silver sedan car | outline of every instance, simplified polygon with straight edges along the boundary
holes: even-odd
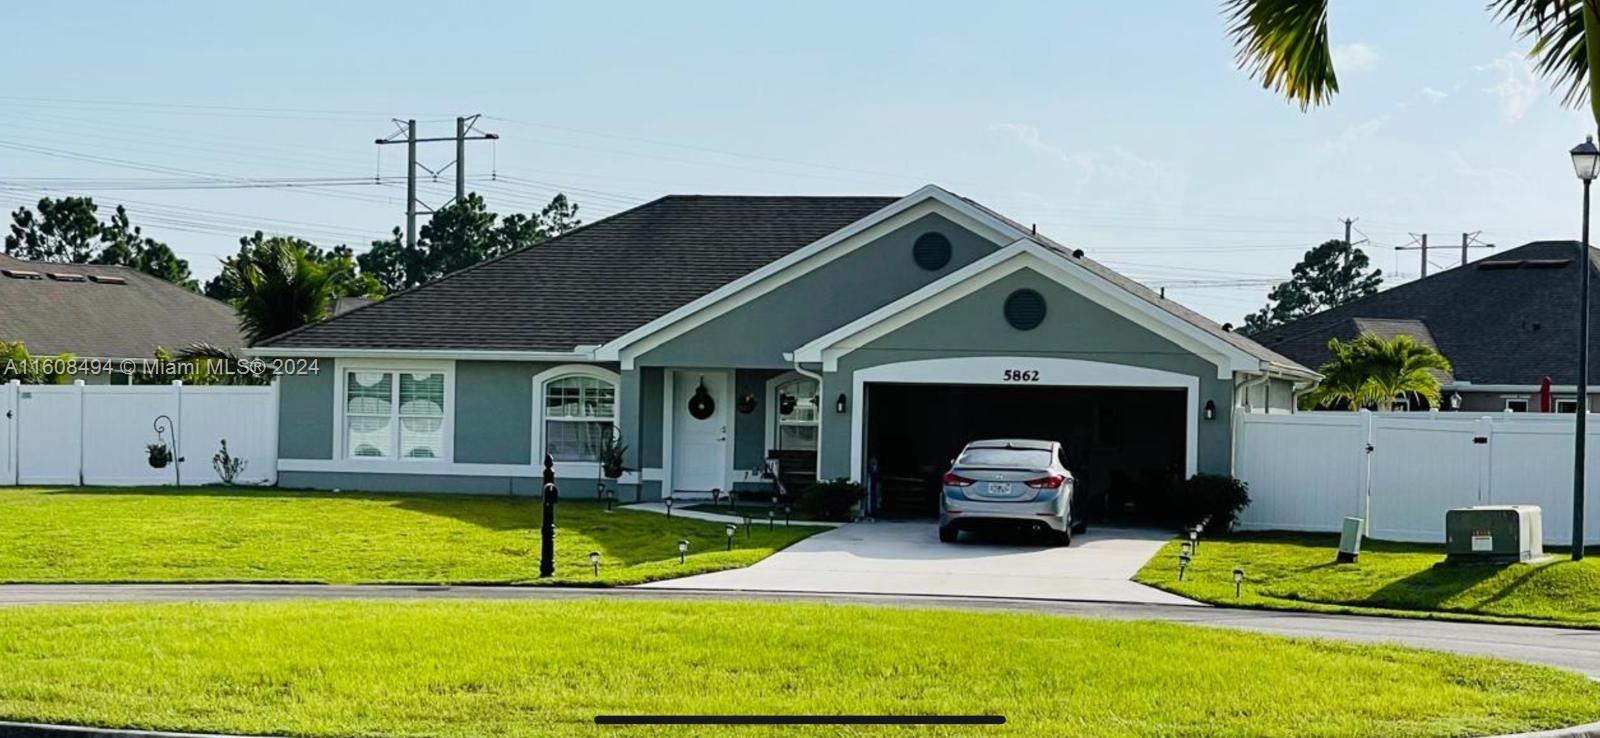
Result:
[[[943,478],[940,502],[939,538],[943,542],[956,542],[960,531],[986,527],[1024,527],[1051,534],[1062,545],[1070,545],[1073,532],[1082,532],[1083,524],[1072,517],[1074,478],[1064,463],[1061,445],[1053,441],[1002,439],[971,442],[963,449]]]

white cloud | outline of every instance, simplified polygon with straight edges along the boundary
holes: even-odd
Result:
[[[997,122],[989,125],[989,131],[1007,137],[1028,148],[1060,161],[1087,174],[1092,174],[1095,167],[1091,158],[1080,154],[1072,154],[1059,147],[1044,141],[1037,127],[1025,124],[1005,122]]]
[[[1371,119],[1345,129],[1336,139],[1324,143],[1322,149],[1327,152],[1340,153],[1348,151],[1357,144],[1370,138],[1380,130],[1387,120],[1386,116]]]
[[[1508,53],[1477,69],[1500,74],[1500,81],[1491,87],[1483,88],[1483,91],[1500,99],[1502,118],[1505,123],[1514,123],[1520,120],[1540,95],[1540,90],[1531,64],[1523,55],[1515,52]]]
[[[1420,94],[1431,101],[1439,101],[1449,97],[1450,93],[1430,87],[1424,87],[1420,90]]]
[[[1376,48],[1361,41],[1332,48],[1331,55],[1336,71],[1341,72],[1365,72],[1374,70],[1377,66],[1381,55]]]

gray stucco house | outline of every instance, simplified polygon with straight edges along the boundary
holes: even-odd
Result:
[[[813,465],[818,478],[847,477],[880,487],[917,489],[971,436],[1046,436],[1061,439],[1106,507],[1127,506],[1126,490],[1151,477],[1230,471],[1234,412],[1291,412],[1293,394],[1318,378],[1315,373],[978,204],[932,185],[902,197],[667,196],[381,301],[271,339],[251,351],[257,356],[314,359],[319,371],[281,377],[280,484],[317,488],[539,494],[539,459],[549,450],[565,494],[593,494],[598,473],[595,455],[605,434],[616,433],[628,447],[623,499],[767,487],[761,472],[773,455]],[[887,508],[895,497],[884,493],[872,504]]]

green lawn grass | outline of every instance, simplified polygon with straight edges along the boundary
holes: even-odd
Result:
[[[610,512],[591,500],[558,503],[556,578],[538,580],[540,500],[527,498],[451,495],[397,495],[288,491],[269,488],[132,489],[118,488],[0,488],[0,582],[228,582],[629,584],[748,565],[814,532],[816,528],[755,526],[735,536],[733,552],[726,552],[725,524],[626,510]],[[587,555],[593,550],[602,553],[600,577],[594,577]],[[677,543],[681,538],[691,541],[687,562],[678,564]]]
[[[1168,624],[1079,620],[1038,615],[764,603],[671,603],[588,599],[544,602],[325,602],[27,607],[0,609],[0,715],[9,719],[108,726],[304,736],[520,736],[669,735],[788,736],[803,735],[1220,736],[1462,736],[1550,728],[1600,719],[1600,685],[1561,670],[1391,647],[1359,646]],[[595,714],[719,714],[1002,714],[1008,725],[972,729],[868,728],[819,731],[787,728],[596,729]]]
[[[1444,564],[1442,546],[1366,541],[1357,563],[1336,564],[1337,536],[1332,534],[1240,533],[1221,538],[1203,540],[1182,582],[1177,580],[1178,541],[1171,542],[1136,575],[1135,580],[1191,598],[1216,604],[1306,610],[1377,611],[1468,619],[1504,619],[1549,621],[1563,624],[1600,627],[1600,560],[1591,558],[1575,564],[1561,555],[1548,562],[1505,566]],[[1236,597],[1231,573],[1237,566],[1247,573],[1241,596]]]

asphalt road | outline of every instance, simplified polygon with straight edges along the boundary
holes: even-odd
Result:
[[[1149,620],[1245,630],[1288,636],[1326,638],[1368,643],[1390,643],[1467,654],[1490,656],[1566,668],[1600,680],[1600,631],[1394,618],[1240,610],[1203,606],[970,597],[647,589],[639,588],[599,589],[486,586],[431,587],[423,586],[229,585],[128,585],[0,585],[0,606],[113,602],[258,601],[293,599],[455,599],[554,600],[598,597],[682,601],[797,601],[1035,612],[1055,615],[1125,620]]]

